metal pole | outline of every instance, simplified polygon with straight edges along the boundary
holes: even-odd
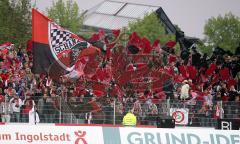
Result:
[[[4,115],[4,121],[5,123],[10,121],[11,120],[8,121],[8,116],[9,112],[8,114],[10,107],[11,106],[7,106],[8,104],[7,103],[8,99],[6,94],[5,96],[4,109],[3,108],[4,112],[5,117]]]
[[[36,109],[34,104],[33,108],[34,114],[34,123],[36,126],[37,121],[36,123]]]
[[[117,124],[116,123],[116,99],[114,97],[114,103],[113,107],[114,107],[113,120],[113,125]]]
[[[223,117],[223,114],[222,101],[220,101],[220,119],[224,118]]]
[[[61,110],[62,112],[61,105],[61,95],[59,101],[60,102],[59,107],[60,107],[59,110],[59,123],[61,123],[61,119],[62,115],[61,117],[62,113]]]
[[[167,116],[170,116],[170,99],[167,99]]]

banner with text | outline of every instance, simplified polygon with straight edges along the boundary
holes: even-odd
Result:
[[[75,126],[63,126],[41,125],[1,125],[0,128],[0,143],[3,144],[40,144],[38,143],[45,144],[103,144],[103,138],[102,127],[97,127]]]
[[[178,129],[164,129],[142,128],[120,128],[121,142],[121,144],[240,144],[240,135],[239,131],[224,131],[224,134],[222,130],[206,129],[201,128],[193,129],[184,128]]]

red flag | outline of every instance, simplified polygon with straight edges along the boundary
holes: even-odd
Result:
[[[176,44],[176,42],[174,41],[170,41],[172,40],[168,41],[165,45],[169,48],[173,48]]]
[[[113,89],[110,91],[110,96],[115,96],[115,95],[119,97],[123,97],[124,95],[124,93],[118,85],[114,85]]]
[[[112,43],[107,45],[106,53],[104,59],[105,60],[109,60],[112,54],[111,49],[114,48],[114,47],[116,43]]]
[[[206,72],[206,75],[211,76],[216,69],[217,68],[216,64],[210,64],[210,65]]]
[[[111,70],[109,68],[105,67],[106,68],[99,68],[97,69],[95,74],[93,78],[98,81],[100,82],[104,82],[102,83],[106,82],[110,82],[111,80],[111,75],[112,77],[111,72]]]
[[[220,70],[220,74],[222,78],[222,80],[228,80],[230,78],[229,69],[227,68],[222,69]]]
[[[97,83],[92,86],[93,92],[93,93],[96,97],[100,97],[104,95],[105,93],[104,94],[105,88],[106,86],[104,84],[100,83]]]
[[[142,45],[143,53],[145,54],[149,54],[151,51],[152,50],[151,43],[148,39],[144,37],[141,41]]]
[[[32,52],[33,43],[32,39],[29,39],[27,42],[27,52]]]
[[[159,54],[161,51],[160,44],[160,40],[155,40],[152,46],[152,48],[158,52]]]
[[[232,85],[233,86],[237,84],[236,80],[232,79],[231,78],[228,82],[228,87],[229,89]]]
[[[197,74],[197,71],[195,67],[193,66],[188,66],[189,78],[191,79],[195,79]]]
[[[170,54],[168,58],[169,63],[176,62],[177,59],[175,55]]]
[[[65,75],[64,76],[71,79],[76,79],[84,75],[85,74],[84,71],[86,65],[89,59],[87,58],[89,57],[83,57],[79,59],[78,59],[75,64],[74,70],[69,73]]]
[[[181,65],[180,67],[179,65],[179,70],[182,75],[184,78],[188,78],[188,74],[186,69],[185,66]]]
[[[139,70],[144,68],[148,65],[145,63],[136,63],[132,64],[132,63],[128,65],[127,66],[126,70],[129,71],[134,71],[138,70],[139,72]]]
[[[141,38],[136,34],[138,33],[134,32],[129,36],[129,40],[127,48],[128,48],[128,52],[133,53],[131,54],[135,54],[139,52],[140,50],[141,52],[140,44],[141,46]]]
[[[141,40],[141,39],[136,32],[133,32],[129,37],[129,42],[133,44],[139,44]]]
[[[174,76],[174,71],[172,67],[168,67],[163,70],[169,75],[172,76]]]
[[[219,79],[219,75],[217,74],[215,74],[212,79],[212,80],[211,84],[215,84]]]
[[[95,42],[100,40],[100,39],[99,35],[95,33],[96,34],[93,34],[89,40],[91,42]]]
[[[119,29],[116,29],[112,30],[112,32],[115,38],[117,38],[120,34],[120,30]]]

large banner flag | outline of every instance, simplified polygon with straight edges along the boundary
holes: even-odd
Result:
[[[100,50],[84,40],[73,33],[61,27],[47,17],[42,14],[36,10],[32,8],[32,29],[33,51],[33,57],[34,55],[33,64],[33,73],[47,73],[51,75],[52,73],[57,76],[75,71],[75,65],[76,61],[84,57],[100,52]]]
[[[187,125],[188,123],[188,119],[189,109],[185,108],[170,108],[170,114],[175,120],[175,124],[180,125]]]

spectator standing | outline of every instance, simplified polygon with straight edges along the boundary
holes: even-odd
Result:
[[[10,115],[9,102],[8,97],[3,96],[5,95],[0,95],[0,100],[1,98],[0,103],[0,108],[1,122],[4,122],[9,123],[10,121]]]
[[[39,116],[36,110],[35,106],[33,106],[31,110],[29,112],[29,124],[35,124],[40,122]]]
[[[122,122],[124,126],[136,126],[137,124],[137,119],[135,115],[130,111],[123,117],[123,122]]]
[[[165,98],[172,100],[174,99],[174,87],[173,83],[171,79],[168,80],[167,79],[163,86],[163,90],[165,93],[167,97]]]
[[[22,122],[28,123],[29,121],[29,113],[31,110],[35,105],[35,104],[31,97],[29,96],[27,96],[25,100],[22,102],[24,103],[22,113]]]
[[[142,121],[140,119],[142,116],[142,109],[140,101],[138,99],[134,102],[133,107],[131,111],[133,112],[134,115],[135,113],[136,117],[137,115],[138,121]]]
[[[219,101],[217,101],[216,105],[214,107],[214,113],[215,111],[214,115],[214,119],[217,119],[215,120],[223,118],[223,116],[222,118],[224,111],[221,105],[221,102]]]
[[[49,114],[48,116],[47,101],[48,97],[47,94],[44,94],[42,98],[39,99],[37,107],[37,110],[39,114],[40,120],[41,122],[46,123],[48,119]]]
[[[22,100],[16,95],[16,92],[13,92],[12,95],[13,97],[10,99],[9,104],[11,106],[9,106],[11,110],[11,122],[20,122],[20,114],[21,108],[23,104]]]
[[[184,80],[183,83],[182,87],[181,88],[180,98],[181,100],[185,100],[189,98],[189,93],[190,87],[188,83],[188,80]]]
[[[1,76],[1,69],[0,72],[0,89],[2,94],[4,87],[4,83]]]
[[[89,113],[85,113],[85,123],[87,124],[91,124],[92,118],[92,112],[87,112]]]
[[[212,115],[210,114],[212,114],[211,111],[212,110],[210,106],[209,106],[207,102],[204,102],[201,108],[198,112],[199,114],[200,124],[202,127],[206,127],[211,126],[210,123],[211,125],[210,120]]]
[[[140,101],[138,99],[134,102],[133,107],[131,111],[137,116],[141,116],[142,114],[142,110]]]
[[[157,104],[155,104],[151,102],[149,105],[149,121],[150,125],[156,125],[154,126],[158,125],[156,123],[158,113],[158,109],[156,105]]]
[[[230,88],[229,92],[228,93],[229,97],[228,101],[235,101],[235,99],[238,94],[238,93],[235,88],[233,84]]]
[[[51,96],[46,99],[45,108],[43,108],[47,111],[43,113],[45,113],[45,119],[48,123],[52,123],[56,122],[57,114],[57,112],[55,108],[54,107],[53,101],[53,97],[55,97],[55,94],[53,93],[52,92]]]

